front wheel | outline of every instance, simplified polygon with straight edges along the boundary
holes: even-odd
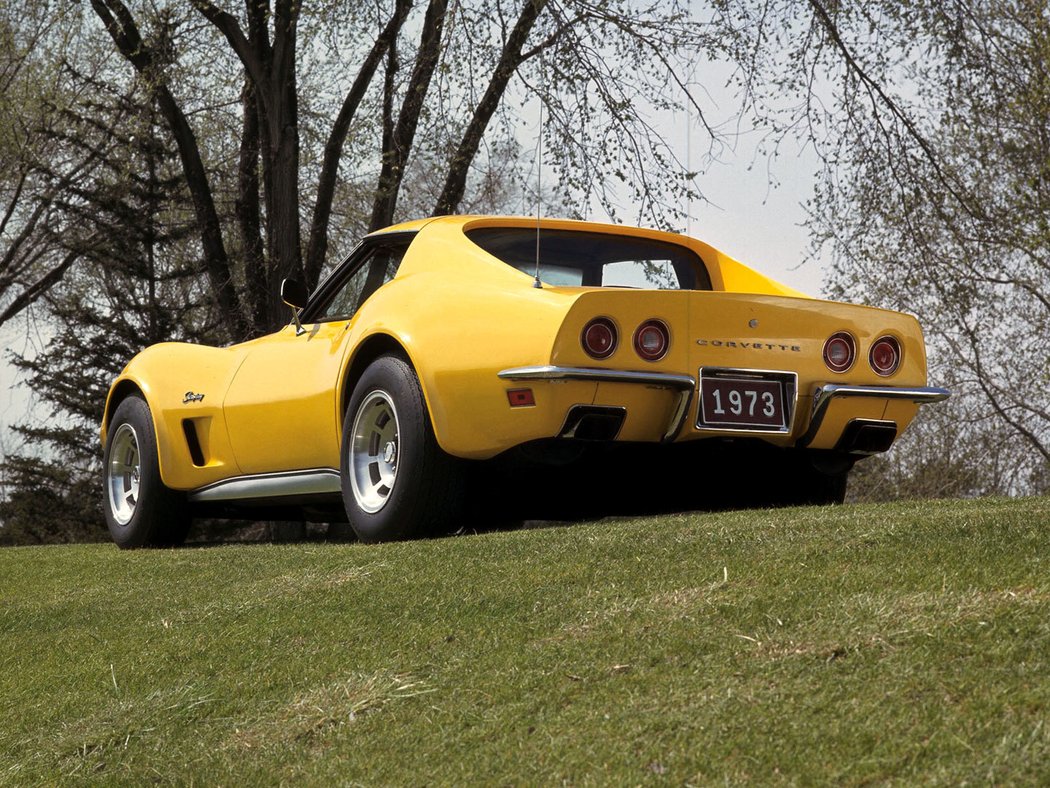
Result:
[[[121,402],[112,418],[104,454],[105,516],[113,540],[121,549],[179,545],[185,540],[190,524],[190,519],[184,495],[165,486],[160,476],[156,436],[149,408],[141,397],[133,395]]]
[[[461,462],[442,451],[435,438],[418,379],[409,364],[396,356],[382,356],[367,368],[355,388],[344,419],[341,458],[342,493],[350,524],[362,542],[388,541],[449,533],[457,527],[462,508],[463,484]]]

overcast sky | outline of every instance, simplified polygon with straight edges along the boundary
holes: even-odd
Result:
[[[811,195],[817,164],[812,156],[802,155],[792,157],[784,154],[770,165],[780,185],[771,189],[765,161],[759,161],[750,170],[751,151],[738,151],[735,155],[724,157],[724,163],[715,165],[698,180],[710,203],[696,204],[689,234],[706,242],[753,268],[799,290],[815,296],[821,295],[824,270],[816,261],[803,262],[807,255],[808,233],[801,225],[806,216],[801,204]]]

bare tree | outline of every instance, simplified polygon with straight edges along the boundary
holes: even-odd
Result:
[[[745,106],[766,127],[771,151],[786,137],[797,137],[818,151],[825,165],[809,208],[815,248],[832,254],[829,294],[917,313],[927,330],[932,375],[966,401],[964,411],[985,413],[994,420],[979,432],[1027,447],[1014,459],[1029,469],[1017,477],[1038,477],[1050,459],[1050,356],[1040,343],[1050,332],[1050,233],[1046,230],[1050,206],[1050,21],[1044,3],[1033,0],[845,4],[808,0],[808,14],[785,0],[739,0],[721,4],[719,22],[738,67],[736,77]],[[959,440],[979,433],[960,426]],[[1011,492],[1025,488],[1012,480]]]
[[[373,25],[370,41],[349,60],[356,63],[326,135],[316,175],[304,188],[300,71],[305,67],[299,33],[308,14],[334,14],[335,8],[281,1],[248,4],[240,17],[207,0],[193,0],[193,7],[220,38],[200,38],[197,46],[223,46],[243,68],[244,80],[237,99],[242,111],[232,235],[217,208],[217,179],[209,174],[201,145],[170,76],[172,36],[158,33],[173,20],[136,15],[122,0],[92,0],[91,7],[121,54],[152,89],[179,148],[198,219],[203,256],[218,306],[230,316],[232,338],[262,332],[281,322],[285,312],[276,296],[276,284],[284,277],[301,278],[311,287],[319,279],[327,254],[333,203],[351,127],[377,134],[379,145],[369,166],[377,172],[368,227],[375,229],[395,222],[403,184],[418,150],[417,132],[425,127],[428,146],[447,146],[444,187],[432,197],[437,214],[458,210],[483,141],[517,76],[518,96],[534,90],[545,104],[551,123],[545,132],[555,149],[565,150],[563,175],[586,160],[590,179],[563,178],[566,192],[592,187],[610,167],[626,182],[628,170],[637,176],[643,199],[668,209],[675,203],[667,194],[690,189],[632,93],[667,101],[677,58],[700,41],[699,30],[672,0],[641,7],[625,0],[597,5],[579,0],[556,4],[543,0],[482,0],[470,4],[430,0],[417,9],[411,0],[393,0],[358,18]],[[538,68],[524,74],[522,67],[549,51],[549,79],[537,79]],[[595,138],[581,133],[574,120],[610,128]],[[630,153],[616,162],[607,155],[613,138]],[[310,223],[303,228],[303,194],[314,196]],[[486,75],[484,92],[475,90],[479,66]],[[236,261],[230,257],[228,236],[238,239]],[[661,195],[656,182],[670,187]]]
[[[38,5],[30,9],[16,9],[12,6],[0,11],[0,325],[12,319],[54,287],[80,257],[80,252],[56,239],[63,230],[63,212],[55,205],[75,183],[91,174],[104,151],[88,150],[68,155],[59,140],[69,122],[63,110],[72,93],[59,62],[40,53],[48,49],[64,50],[63,12]]]

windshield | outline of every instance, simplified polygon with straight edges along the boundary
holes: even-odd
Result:
[[[539,273],[541,281],[556,286],[620,287],[654,289],[711,290],[709,274],[699,257],[688,248],[671,243],[609,233],[568,230],[552,230],[518,227],[514,228],[482,228],[466,232],[470,240],[500,260],[530,275],[535,275],[537,266],[537,233],[539,237]]]

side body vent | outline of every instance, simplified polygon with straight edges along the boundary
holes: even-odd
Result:
[[[196,426],[193,419],[184,419],[182,422],[183,429],[192,463],[197,467],[205,467],[206,461],[197,432]]]

